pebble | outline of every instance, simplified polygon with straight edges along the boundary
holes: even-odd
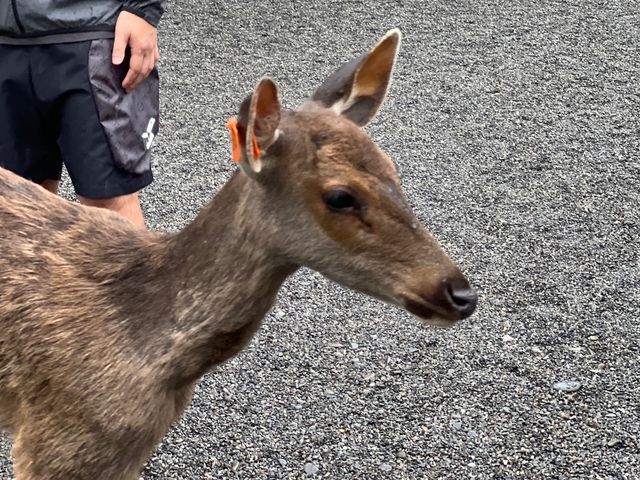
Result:
[[[390,464],[386,463],[382,463],[379,468],[383,471],[385,472],[389,472],[392,470],[392,466]]]
[[[462,421],[460,420],[452,420],[450,423],[451,427],[455,430],[460,430],[462,427]]]
[[[506,343],[510,343],[515,342],[516,339],[513,337],[507,334],[502,337],[502,341]]]
[[[571,393],[569,392],[574,392],[580,389],[582,385],[579,381],[573,380],[565,380],[557,382],[553,385],[554,389],[561,391]]]
[[[283,458],[279,458],[278,461],[282,467],[286,466],[288,462],[284,459]]]
[[[615,437],[613,438],[611,438],[607,443],[607,447],[613,448],[618,447],[623,445],[623,441],[619,438]]]
[[[438,345],[438,339],[434,337],[432,337],[425,341],[424,344],[427,347],[433,347]]]
[[[304,469],[306,474],[310,476],[316,475],[317,474],[319,470],[318,466],[312,463],[306,463]]]

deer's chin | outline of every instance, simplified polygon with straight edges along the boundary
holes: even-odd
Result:
[[[456,323],[457,319],[450,319],[444,317],[425,303],[416,301],[405,297],[402,302],[402,306],[415,317],[424,325],[446,328],[452,327]]]

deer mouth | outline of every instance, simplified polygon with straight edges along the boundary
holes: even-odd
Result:
[[[410,313],[418,318],[422,322],[431,326],[446,327],[450,327],[456,323],[457,318],[447,318],[437,311],[430,305],[424,301],[419,301],[403,296],[401,304]]]

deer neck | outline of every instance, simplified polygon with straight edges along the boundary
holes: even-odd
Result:
[[[175,267],[173,314],[170,335],[173,372],[173,381],[178,384],[195,380],[211,368],[238,353],[249,341],[259,326],[262,319],[274,303],[278,290],[288,275],[295,271],[296,267],[281,260],[273,247],[276,232],[269,213],[263,210],[264,201],[243,173],[236,172],[228,183],[186,228],[171,239],[168,256]]]

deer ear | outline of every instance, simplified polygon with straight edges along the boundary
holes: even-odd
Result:
[[[232,134],[232,142],[237,141],[237,145],[233,145],[234,151],[239,150],[238,154],[234,153],[235,159],[246,173],[252,176],[262,171],[262,160],[267,150],[277,139],[279,133],[278,128],[281,116],[281,107],[276,83],[271,78],[263,78],[257,85],[253,93],[246,98],[241,105],[237,121],[237,138]]]
[[[359,58],[345,64],[333,73],[314,93],[312,100],[348,118],[358,125],[363,126],[373,119],[383,102],[389,87],[391,77],[401,40],[401,34],[399,29],[393,29],[386,33],[374,47],[366,54]]]

